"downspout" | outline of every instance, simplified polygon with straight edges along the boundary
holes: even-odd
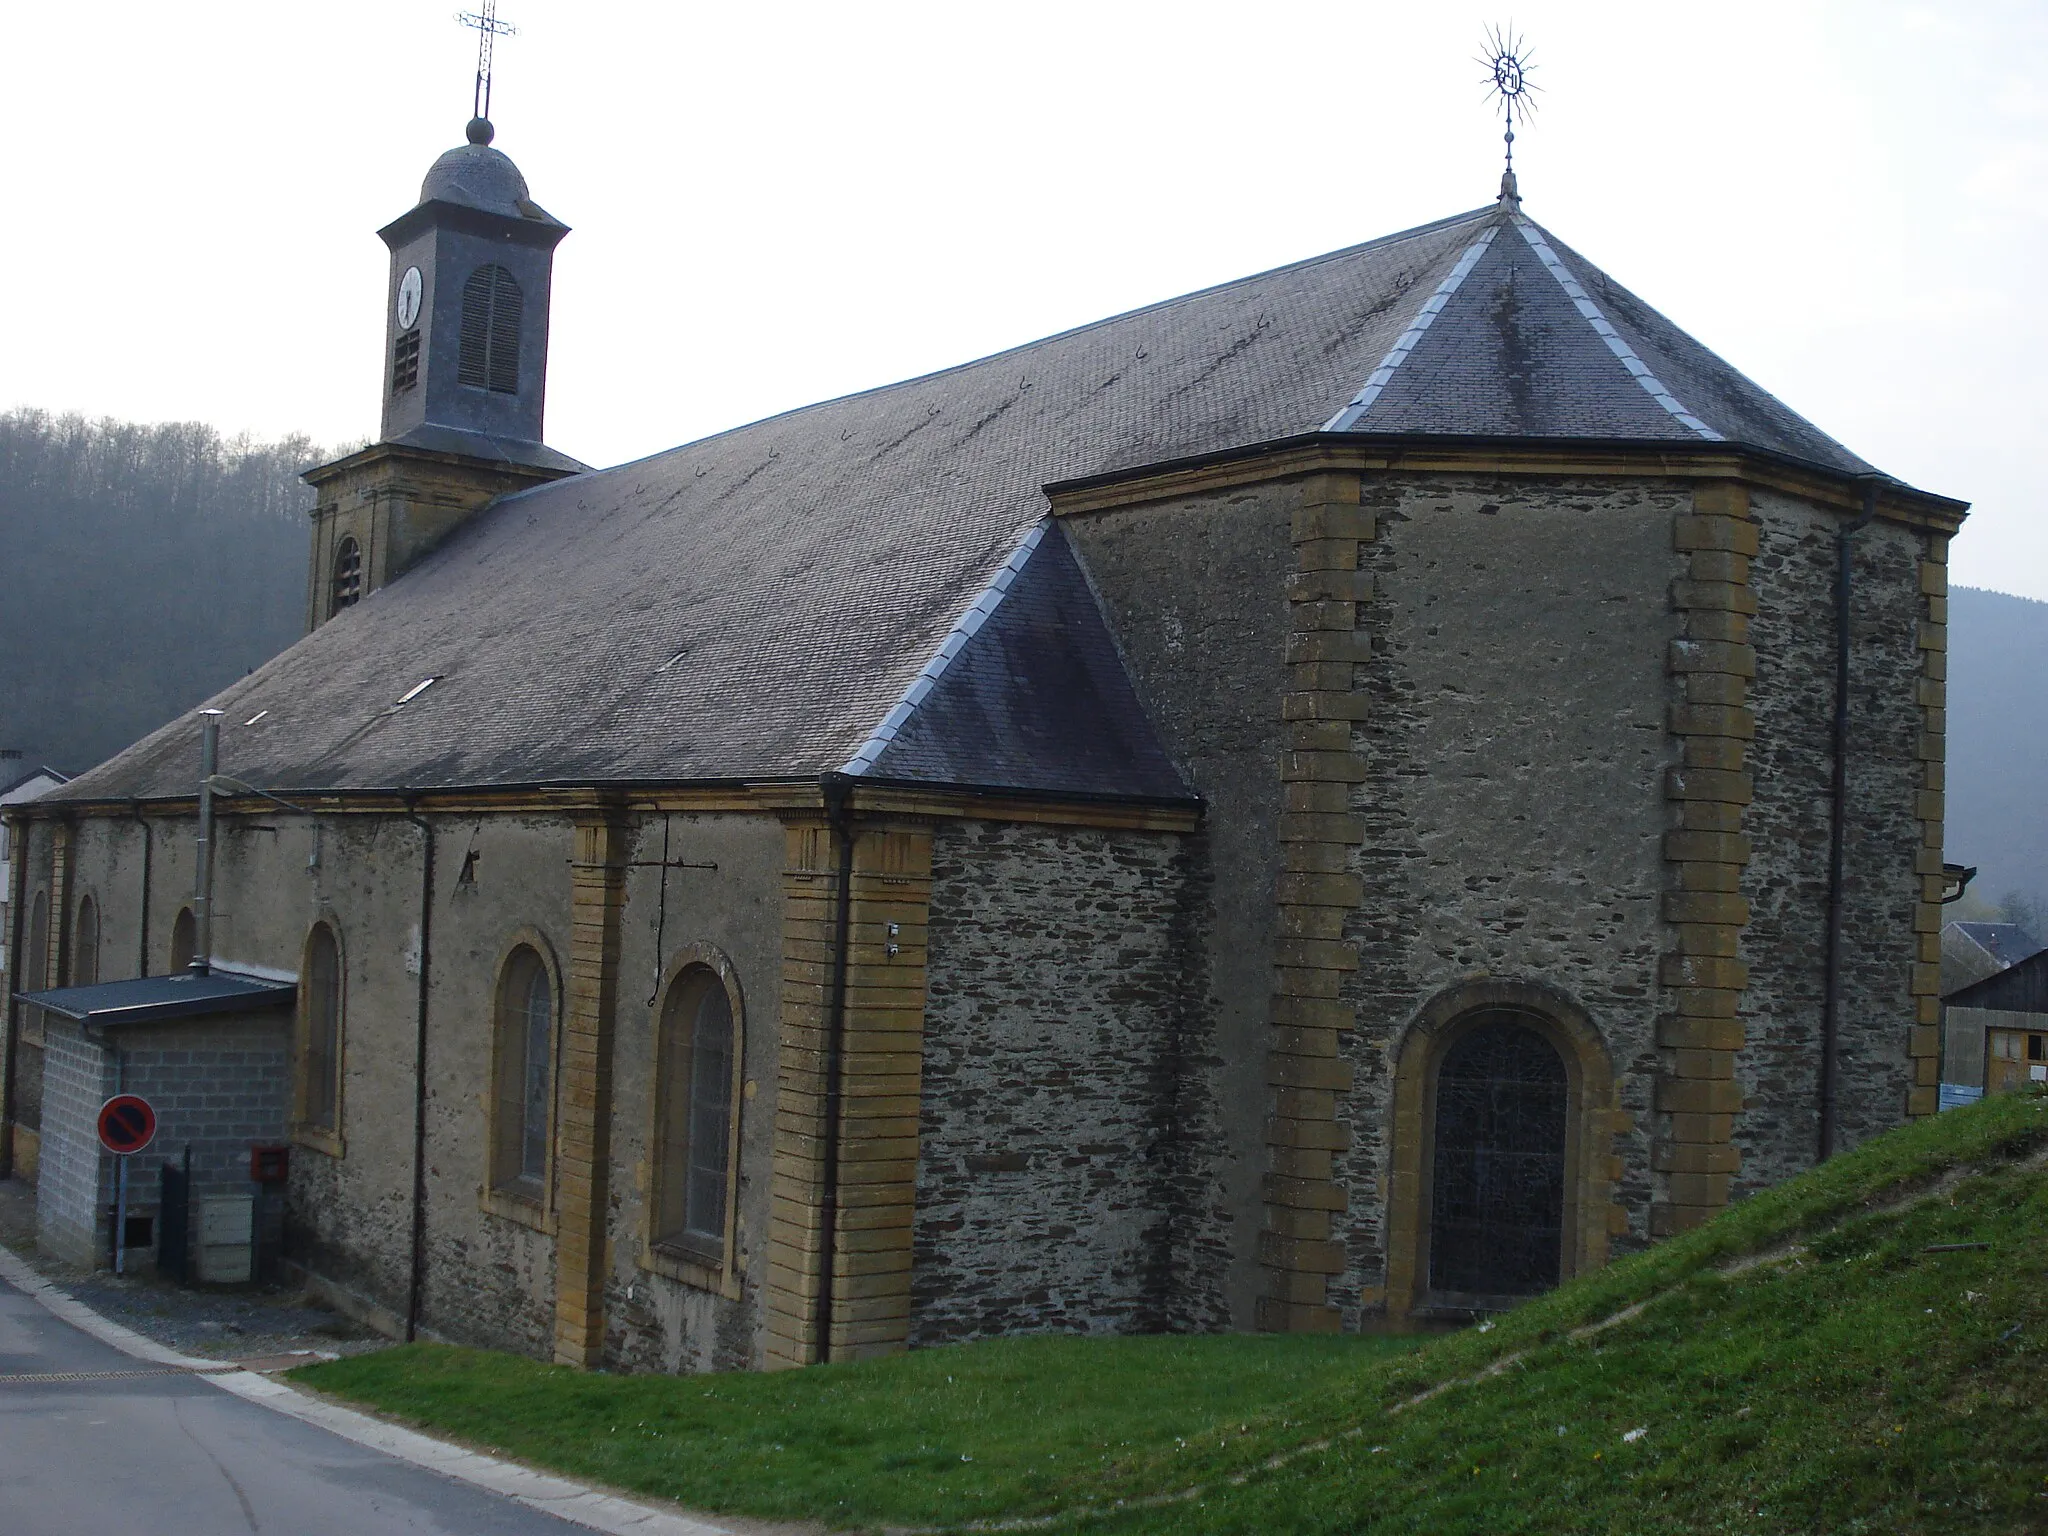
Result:
[[[827,1044],[825,1065],[825,1112],[822,1130],[822,1176],[819,1279],[815,1318],[817,1341],[815,1363],[829,1362],[833,1307],[832,1291],[836,1257],[837,1190],[843,1094],[843,1063],[850,926],[850,901],[853,858],[851,811],[852,778],[842,773],[827,773],[820,780],[827,820],[837,843],[835,934],[827,1018]]]
[[[140,828],[142,839],[142,859],[140,883],[140,904],[137,977],[149,976],[150,905],[151,897],[153,840],[149,823],[142,814],[140,800],[130,800],[129,816]]]
[[[404,1340],[409,1343],[416,1341],[422,1309],[425,1269],[426,1203],[429,1178],[426,1165],[428,1008],[431,967],[431,904],[435,858],[435,837],[431,825],[417,813],[417,800],[406,800],[406,819],[419,829],[423,837],[419,929],[419,956],[416,1020],[413,1148],[413,1184],[409,1278]]]
[[[1830,803],[1829,855],[1818,1106],[1818,1156],[1825,1162],[1835,1151],[1845,906],[1845,853],[1848,789],[1851,635],[1854,537],[1876,518],[1880,476],[1861,477],[1862,507],[1860,515],[1837,531],[1835,595],[1836,643]]]
[[[192,972],[202,976],[210,974],[210,959],[212,951],[212,908],[214,833],[213,784],[217,771],[218,742],[220,709],[202,710],[201,765],[198,805],[199,824],[196,845],[195,890],[195,950],[189,966]]]
[[[13,1176],[12,1157],[17,1106],[17,1050],[21,1005],[14,1000],[26,919],[23,909],[27,885],[27,817],[14,817],[6,821],[10,854],[9,881],[8,985],[4,1013],[4,1047],[0,1053],[0,1135],[0,1178]]]

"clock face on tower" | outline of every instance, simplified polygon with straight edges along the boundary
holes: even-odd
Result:
[[[416,265],[406,270],[399,282],[396,305],[396,319],[399,330],[408,330],[416,323],[421,305],[423,280],[420,270]]]

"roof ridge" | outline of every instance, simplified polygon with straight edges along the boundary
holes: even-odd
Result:
[[[604,472],[626,469],[687,451],[765,425],[840,404],[875,397],[956,374],[1115,324],[1229,291],[1284,274],[1306,270],[1444,230],[1496,214],[1495,205],[1488,205],[1350,246],[1279,265],[1108,315],[945,367],[796,406],[608,467]]]
[[[1499,221],[1494,221],[1462,253],[1452,269],[1420,307],[1407,329],[1402,333],[1354,397],[1325,423],[1321,430],[1328,432],[1353,431],[1400,366],[1404,363],[1481,258],[1499,231]]]
[[[908,722],[955,659],[992,616],[1044,538],[1050,520],[1043,517],[1026,532],[1011,553],[958,618],[933,654],[888,713],[838,771],[855,777],[867,773]]]
[[[1569,301],[1633,378],[1669,415],[1707,441],[1725,441],[1725,436],[1683,406],[1620,334],[1568,270],[1548,242],[1544,232],[1527,217],[1517,212],[1510,215],[1524,240],[1561,287]]]

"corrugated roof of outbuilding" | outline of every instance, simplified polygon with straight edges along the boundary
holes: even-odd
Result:
[[[1334,426],[1377,374],[1393,369],[1348,431],[1675,441],[1727,440],[1850,474],[1866,466],[1511,209],[1493,206],[1076,329],[944,372],[791,412],[607,471],[579,475],[502,499],[395,583],[368,597],[211,701],[226,712],[222,768],[272,791],[781,779],[837,770],[859,754],[1047,511],[1042,486],[1248,446]],[[1000,745],[978,755],[919,732],[894,757],[907,776],[1064,792],[1157,794],[1162,753],[1129,689],[1045,690],[1026,680],[1016,698],[1030,700],[1041,741],[1117,740],[1124,762]],[[168,797],[192,792],[197,722],[187,715],[57,792],[53,799]],[[1115,654],[1098,610],[1067,593],[1058,628],[1033,633],[1032,665],[1095,677],[1093,658]],[[1479,240],[1488,240],[1441,305],[1435,300]],[[968,645],[1009,646],[1008,629],[986,629]],[[955,720],[1022,719],[957,706]],[[440,680],[406,704],[397,700],[428,676]]]

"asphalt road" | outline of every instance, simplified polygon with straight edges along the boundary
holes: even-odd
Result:
[[[0,1531],[7,1536],[49,1536],[129,1532],[150,1536],[232,1536],[244,1532],[294,1536],[394,1536],[398,1533],[507,1533],[512,1536],[591,1536],[585,1528],[381,1454],[180,1373],[42,1383],[21,1378],[64,1373],[152,1371],[157,1368],[122,1353],[49,1314],[30,1297],[0,1280]]]

